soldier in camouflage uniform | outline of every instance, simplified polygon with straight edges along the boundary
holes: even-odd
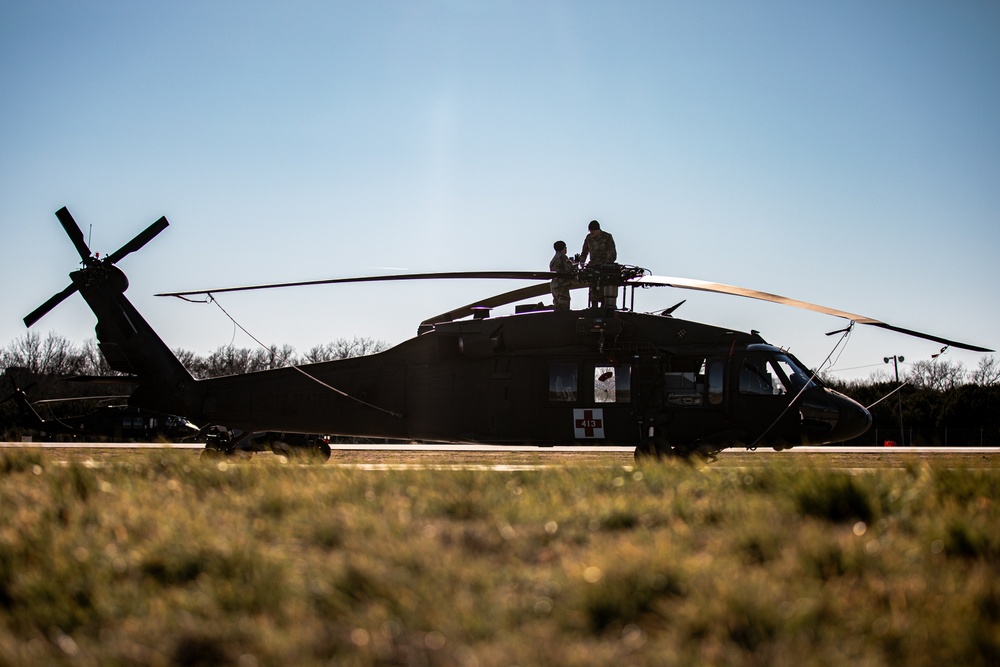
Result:
[[[571,305],[570,292],[571,280],[567,278],[554,278],[551,282],[550,289],[553,299],[554,310],[569,310]],[[554,243],[555,254],[549,264],[549,271],[563,273],[573,273],[576,268],[573,262],[567,255],[567,245],[561,240]]]
[[[616,246],[612,235],[602,230],[598,221],[592,220],[588,225],[589,233],[585,239],[580,257],[580,265],[584,266],[589,255],[590,259],[590,265],[594,266],[615,263],[617,258]],[[618,293],[618,286],[607,286],[600,290],[591,286],[590,295],[590,306],[595,307],[603,307],[609,303],[614,307]]]

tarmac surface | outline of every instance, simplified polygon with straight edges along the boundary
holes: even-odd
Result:
[[[588,447],[570,446],[556,447],[422,444],[412,443],[389,443],[385,444],[332,444],[333,454],[326,464],[370,469],[419,468],[461,469],[480,468],[497,470],[575,465],[617,466],[634,467],[633,449],[629,447]],[[1000,447],[869,447],[805,446],[779,452],[769,449],[726,449],[713,460],[695,459],[692,464],[714,468],[741,468],[780,462],[795,466],[859,470],[894,468],[923,463],[959,468],[1000,470]],[[172,449],[197,457],[205,447],[202,443],[167,444],[163,443],[70,443],[0,442],[0,450],[7,448],[39,449],[56,453],[61,460],[98,463],[124,460],[156,450]],[[281,458],[269,452],[254,452],[254,458],[279,462]]]

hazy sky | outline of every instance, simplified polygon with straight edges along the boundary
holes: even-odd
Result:
[[[79,259],[52,212],[67,205],[98,252],[111,253],[162,214],[172,223],[156,240],[120,263],[132,282],[128,295],[169,345],[206,354],[222,345],[254,346],[216,307],[151,296],[162,291],[407,271],[546,269],[557,238],[577,252],[593,217],[618,240],[619,260],[663,274],[718,281],[778,293],[991,348],[1000,348],[1000,4],[994,1],[732,2],[331,2],[45,2],[9,0],[0,6],[0,218],[6,252],[0,265],[0,346],[25,334],[21,318],[66,285]],[[291,344],[300,352],[337,338],[363,336],[401,343],[423,318],[524,283],[464,282],[328,286],[219,297],[227,311],[264,343]],[[636,308],[655,311],[687,298],[676,316],[752,330],[817,367],[837,340],[824,334],[844,325],[837,318],[736,298],[657,288],[639,293]],[[892,354],[927,360],[940,345],[859,326],[836,362],[842,377],[865,377]],[[94,317],[77,294],[34,326],[81,342],[93,336]],[[974,368],[981,355],[952,349],[946,358]]]

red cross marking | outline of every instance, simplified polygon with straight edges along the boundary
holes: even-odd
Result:
[[[575,427],[578,429],[584,429],[586,437],[594,437],[595,433],[595,429],[603,428],[603,420],[599,418],[595,418],[591,410],[585,410],[583,414],[583,418],[575,420]]]

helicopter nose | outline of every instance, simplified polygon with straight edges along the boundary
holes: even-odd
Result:
[[[828,435],[828,442],[843,442],[861,435],[867,431],[872,423],[872,416],[868,410],[852,399],[836,392],[832,392],[831,396],[837,407],[838,417],[833,429]]]
[[[806,396],[799,409],[808,440],[816,444],[822,444],[846,441],[865,433],[871,425],[872,418],[868,410],[852,399],[837,392],[823,388],[822,393],[818,392]]]

